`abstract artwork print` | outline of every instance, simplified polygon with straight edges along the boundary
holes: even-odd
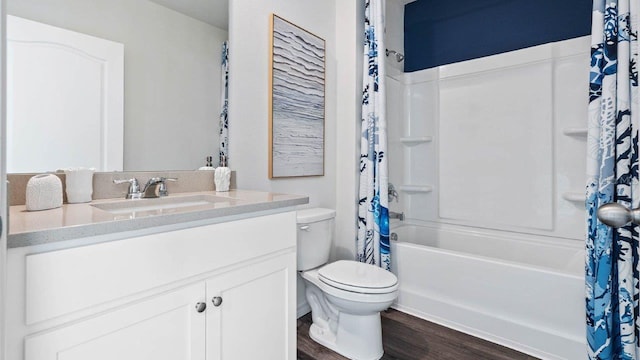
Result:
[[[322,176],[324,172],[324,126],[325,104],[325,41],[293,24],[273,14],[272,19],[272,31],[270,91],[270,122],[269,131],[270,159],[269,178],[309,176]]]

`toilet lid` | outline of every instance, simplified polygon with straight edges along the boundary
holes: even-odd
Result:
[[[340,289],[363,293],[387,293],[395,290],[397,286],[397,278],[393,273],[373,265],[352,261],[340,260],[321,267],[318,271],[319,278],[322,282]]]

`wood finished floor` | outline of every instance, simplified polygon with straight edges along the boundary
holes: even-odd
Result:
[[[383,345],[385,352],[382,360],[503,360],[535,360],[536,358],[502,346],[414,317],[396,310],[390,310],[382,313]],[[308,314],[297,320],[297,360],[344,360],[345,358],[311,340],[308,333],[312,317]]]

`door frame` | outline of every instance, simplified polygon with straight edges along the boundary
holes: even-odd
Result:
[[[0,360],[5,359],[6,343],[5,334],[7,333],[5,328],[6,284],[6,275],[7,231],[8,226],[7,217],[8,204],[6,174],[6,65],[6,50],[6,1],[0,0],[0,37],[2,40],[0,44],[0,219],[2,222],[2,228],[0,232]]]

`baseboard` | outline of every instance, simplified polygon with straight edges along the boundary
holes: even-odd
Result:
[[[299,318],[311,312],[311,309],[309,305],[306,301],[303,302],[298,304],[297,309],[297,318]]]

